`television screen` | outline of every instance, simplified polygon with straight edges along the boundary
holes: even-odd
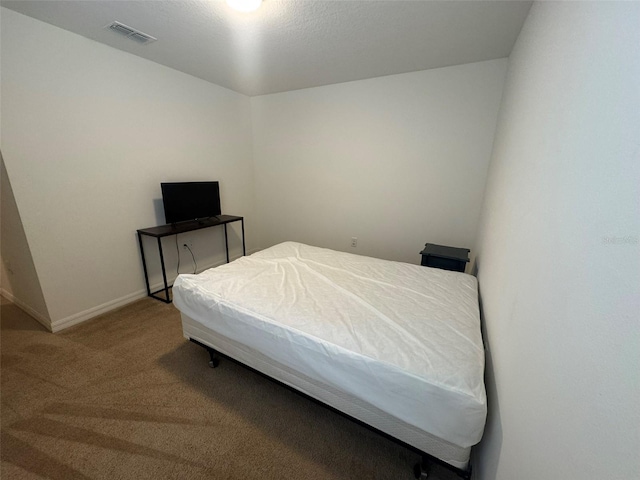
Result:
[[[190,220],[203,219],[221,214],[220,198],[219,193],[219,184],[216,180],[207,182],[185,182],[161,183],[163,201],[166,223],[176,223]]]

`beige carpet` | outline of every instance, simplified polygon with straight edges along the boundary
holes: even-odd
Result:
[[[420,458],[414,453],[258,375],[224,359],[216,370],[208,367],[208,352],[182,338],[179,314],[174,307],[149,298],[56,334],[47,333],[36,321],[3,298],[1,309],[1,479],[262,479],[413,479],[412,466]],[[458,478],[436,466],[429,478],[446,480]]]

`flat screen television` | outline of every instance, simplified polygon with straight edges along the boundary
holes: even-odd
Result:
[[[193,220],[204,219],[216,216],[221,214],[221,210],[219,190],[219,183],[216,181],[208,181],[204,182],[183,182],[161,183],[161,186],[166,223],[170,224]]]

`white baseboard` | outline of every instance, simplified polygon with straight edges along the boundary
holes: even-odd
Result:
[[[59,319],[53,322],[49,321],[45,326],[49,330],[55,333],[88,320],[97,316],[104,314],[138,300],[147,297],[147,290],[143,289],[83,311],[65,318]],[[164,283],[158,283],[150,286],[152,292],[164,288]],[[226,263],[223,261],[203,267],[200,271],[215,267]],[[230,260],[232,261],[241,257],[239,256]],[[173,283],[173,280],[167,279],[169,283]],[[29,309],[28,313],[35,316]]]
[[[52,324],[51,320],[38,312],[25,303],[3,288],[0,288],[0,293],[14,304],[31,316],[44,326],[47,330],[52,331]]]
[[[147,290],[143,289],[72,315],[58,320],[52,321],[38,312],[6,290],[0,287],[0,293],[6,298],[23,310],[39,322],[48,330],[55,333],[116,309],[141,299],[147,297]],[[203,267],[201,271],[224,264],[224,261]],[[161,289],[164,285],[161,283],[151,286],[151,290],[154,291]],[[248,252],[248,254],[256,253],[259,249]],[[231,259],[232,261],[240,257]]]
[[[141,290],[97,306],[67,317],[51,322],[51,331],[55,333],[93,318],[131,303],[147,296],[146,290]]]

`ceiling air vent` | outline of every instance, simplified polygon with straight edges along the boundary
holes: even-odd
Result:
[[[142,32],[133,28],[116,21],[107,26],[113,31],[125,36],[130,39],[140,44],[145,44],[150,43],[157,40],[156,38]]]

